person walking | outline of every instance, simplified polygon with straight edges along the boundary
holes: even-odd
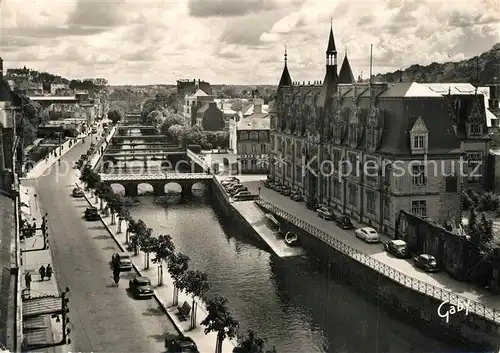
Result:
[[[41,281],[43,281],[46,275],[46,270],[44,266],[42,265],[39,269],[39,273],[41,277]]]
[[[120,278],[120,270],[118,266],[114,266],[113,271],[113,278],[116,286],[118,286],[118,285]]]
[[[26,272],[25,277],[25,284],[27,289],[30,290],[31,280],[32,282],[31,274],[28,272]]]
[[[46,270],[46,275],[49,281],[50,279],[51,281],[52,272],[53,272],[52,268],[50,264],[48,264]]]

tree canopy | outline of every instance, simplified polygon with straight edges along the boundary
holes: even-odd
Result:
[[[109,119],[115,124],[117,123],[123,119],[123,115],[121,111],[117,109],[113,109],[109,111],[107,117]]]

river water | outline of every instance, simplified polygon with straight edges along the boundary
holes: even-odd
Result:
[[[247,234],[240,234],[230,226],[230,220],[219,217],[211,206],[209,197],[197,195],[183,200],[175,199],[167,208],[155,205],[153,196],[139,196],[140,203],[131,208],[133,219],[141,219],[158,234],[171,234],[177,249],[191,258],[191,268],[203,271],[207,274],[212,287],[208,295],[220,294],[228,299],[228,304],[243,330],[254,329],[267,339],[270,347],[274,345],[279,353],[392,353],[415,352],[456,352],[460,349],[430,337],[429,332],[421,332],[410,324],[399,320],[346,285],[337,283],[329,276],[328,271],[310,257],[281,259],[260,248],[260,244]],[[149,192],[148,186],[141,184],[138,189]]]

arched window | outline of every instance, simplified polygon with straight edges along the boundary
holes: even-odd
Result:
[[[251,133],[250,135],[252,140],[256,140],[258,139],[258,135],[257,132],[251,132]]]
[[[263,131],[259,133],[259,139],[261,140],[265,140],[267,136],[266,137],[266,132],[263,132]]]

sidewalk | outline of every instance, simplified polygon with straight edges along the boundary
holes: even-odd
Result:
[[[22,282],[21,286],[22,290],[26,289],[26,284],[24,278],[25,273],[29,272],[32,277],[30,296],[32,298],[39,296],[50,295],[60,296],[60,292],[56,283],[55,274],[59,269],[53,267],[50,248],[45,250],[35,250],[42,249],[44,245],[44,240],[41,230],[38,229],[35,236],[21,241],[22,257],[22,265],[21,270]],[[62,325],[48,315],[44,315],[31,319],[23,320],[25,328],[30,327],[31,331],[23,333],[26,341],[30,344],[41,344],[59,342],[62,337]],[[31,187],[25,187],[20,185],[20,193],[26,195],[24,199],[28,200],[31,217],[26,219],[31,223],[35,217],[38,227],[41,224],[42,216],[40,212],[40,208],[34,196],[36,190]],[[45,352],[64,353],[72,351],[71,345],[63,345],[37,350],[37,352]],[[49,263],[53,268],[53,273],[50,280],[46,279],[42,282],[38,270],[42,265],[46,267]],[[32,329],[36,326],[36,330]]]
[[[44,158],[37,163],[31,170],[27,172],[25,177],[19,179],[21,180],[34,179],[39,177],[62,157],[78,144],[81,143],[81,139],[87,136],[87,134],[82,134],[77,137],[73,139],[68,140],[64,143],[55,149],[58,152],[58,156],[53,156],[51,153],[48,159]],[[69,147],[70,140],[74,142],[71,147]],[[62,152],[60,149],[62,146]]]
[[[131,254],[134,266],[140,275],[148,277],[151,281],[155,289],[155,296],[159,302],[163,307],[178,330],[187,336],[191,337],[196,343],[200,352],[205,353],[215,352],[216,342],[216,333],[204,334],[204,327],[200,325],[207,315],[204,303],[197,298],[197,327],[192,330],[189,329],[190,323],[190,318],[181,322],[177,315],[178,311],[177,306],[173,306],[173,282],[165,266],[163,268],[163,278],[164,286],[158,287],[158,266],[151,263],[149,269],[145,270],[145,258],[144,253],[140,252],[138,256]],[[117,225],[110,225],[111,221],[111,216],[101,216],[102,221],[105,226],[118,244],[122,251],[127,252],[125,244],[125,230],[126,226],[124,221],[121,226],[122,233],[117,234]],[[231,353],[237,342],[225,340],[222,346],[222,353]],[[193,299],[186,294],[181,292],[178,298],[179,307],[186,301],[191,305]],[[90,192],[85,192],[86,200],[93,206],[99,207],[99,204],[95,204],[95,196],[92,196]],[[80,185],[81,184],[75,180],[75,184]],[[80,188],[84,189],[83,184]]]

